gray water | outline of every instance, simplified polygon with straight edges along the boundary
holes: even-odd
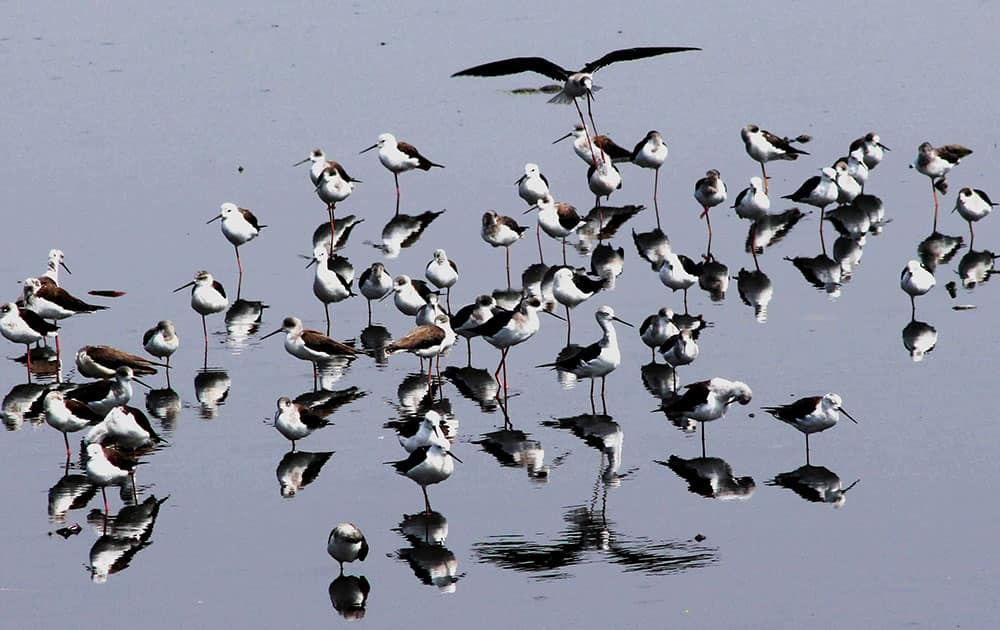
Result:
[[[66,321],[62,349],[103,342],[138,353],[142,332],[162,318],[176,321],[182,340],[171,382],[181,401],[175,419],[154,421],[170,444],[145,458],[137,476],[139,499],[164,499],[154,526],[132,541],[130,563],[93,584],[91,550],[104,532],[100,494],[53,519],[46,508],[49,489],[64,477],[62,440],[45,424],[8,415],[0,453],[5,480],[0,597],[3,627],[218,627],[325,626],[342,623],[328,594],[338,568],[325,552],[326,534],[338,521],[354,521],[367,535],[372,555],[345,570],[371,584],[363,623],[376,627],[517,626],[983,627],[996,618],[996,506],[988,500],[1000,432],[990,407],[997,299],[994,283],[946,295],[967,247],[937,269],[938,287],[918,301],[917,318],[937,329],[935,350],[915,363],[901,340],[911,309],[897,276],[932,228],[932,206],[927,178],[907,168],[920,142],[965,144],[976,151],[950,174],[938,231],[963,236],[967,227],[950,209],[963,185],[994,192],[996,9],[985,3],[891,9],[875,3],[713,3],[709,6],[656,1],[606,17],[607,7],[510,2],[477,9],[318,3],[257,10],[238,3],[176,7],[4,5],[0,46],[4,83],[4,247],[0,275],[12,300],[23,278],[41,274],[48,249],[61,247],[74,274],[61,279],[68,290],[125,289],[107,312]],[[259,340],[291,313],[322,329],[324,317],[301,258],[325,212],[297,161],[318,145],[364,183],[337,210],[365,217],[342,251],[360,271],[376,260],[417,278],[436,247],[446,247],[463,272],[452,305],[504,284],[501,254],[478,239],[479,216],[492,207],[530,222],[512,184],[527,161],[540,163],[559,199],[590,208],[583,167],[566,144],[549,144],[575,124],[574,110],[508,90],[545,84],[539,76],[449,80],[456,69],[507,56],[540,54],[572,67],[614,48],[660,44],[700,46],[705,50],[602,69],[594,112],[600,131],[631,147],[650,127],[662,131],[672,151],[660,179],[660,210],[675,250],[697,258],[706,238],[690,190],[707,168],[720,169],[733,199],[759,167],[745,155],[737,132],[749,121],[781,134],[811,133],[810,157],[770,165],[772,210],[792,207],[778,200],[843,153],[851,140],[873,129],[891,149],[866,188],[884,201],[889,224],[867,239],[862,260],[835,298],[813,288],[784,257],[818,255],[817,213],[810,213],[760,259],[775,288],[765,324],[739,299],[734,281],[722,303],[692,288],[690,308],[715,324],[700,339],[702,355],[678,375],[682,384],[721,375],[750,383],[755,401],[707,427],[708,456],[725,460],[742,480],[743,500],[704,499],[660,461],[701,456],[699,436],[671,425],[641,382],[648,351],[632,330],[619,328],[625,361],[608,380],[608,418],[588,418],[587,383],[564,391],[554,373],[532,368],[553,359],[564,343],[563,324],[544,317],[541,334],[510,354],[510,425],[540,443],[545,458],[529,467],[504,465],[476,442],[505,425],[497,406],[465,399],[449,379],[440,392],[458,424],[456,474],[430,491],[435,527],[406,518],[423,510],[419,488],[382,463],[404,456],[386,422],[413,410],[416,358],[396,355],[386,367],[359,359],[330,387],[359,387],[366,395],[336,412],[333,425],[299,442],[300,451],[333,453],[313,483],[284,499],[274,471],[290,446],[269,424],[277,397],[311,391],[310,365],[287,356],[278,339]],[[246,273],[241,297],[267,303],[260,326],[245,338],[227,336],[221,315],[210,318],[212,375],[202,376],[200,324],[184,293],[169,292],[204,267],[235,293],[236,263],[216,224],[205,226],[224,200],[250,207],[269,228],[241,250]],[[628,234],[653,228],[651,173],[626,166],[611,205],[646,204],[610,241],[626,250],[626,270],[615,289],[575,309],[574,342],[596,340],[592,311],[605,302],[634,324],[664,304],[681,311],[681,295],[666,291],[635,251]],[[859,425],[846,422],[812,439],[812,461],[853,486],[839,507],[809,501],[767,482],[804,464],[803,437],[758,408],[828,391],[838,391]],[[385,130],[414,144],[446,169],[401,176],[403,213],[446,210],[413,246],[389,260],[371,245],[394,210],[392,180],[373,154],[356,155]],[[734,274],[753,263],[742,247],[748,226],[723,207],[714,210],[714,253]],[[334,306],[334,337],[357,337],[367,321],[361,298]],[[384,301],[375,317],[398,337],[413,324]],[[976,249],[1000,248],[1000,227],[992,217],[978,224]],[[25,381],[24,367],[8,360],[0,366],[4,392]],[[538,257],[528,238],[511,249],[516,274]],[[471,363],[492,372],[498,353],[477,341]],[[612,459],[576,434],[608,434]],[[75,522],[83,531],[65,540],[49,533]],[[461,343],[444,364],[465,365]],[[124,505],[111,489],[112,517]],[[438,580],[425,585],[421,565]]]

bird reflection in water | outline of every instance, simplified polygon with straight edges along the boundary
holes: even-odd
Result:
[[[173,432],[182,404],[179,394],[168,387],[161,389],[156,389],[148,391],[146,395],[145,405],[146,409],[151,415],[159,420],[164,430],[169,433]]]
[[[341,574],[330,583],[328,590],[329,598],[334,609],[346,620],[361,620],[365,617],[367,600],[371,589],[370,583],[366,577]]]
[[[791,490],[807,501],[832,504],[836,508],[842,507],[846,500],[846,493],[859,483],[860,479],[856,480],[847,487],[843,489],[841,480],[834,472],[823,466],[815,466],[806,464],[793,471],[778,474],[772,480],[765,482],[770,486],[783,487]]]
[[[446,518],[437,511],[409,515],[405,515],[397,530],[410,544],[409,548],[398,549],[397,557],[407,562],[416,576],[423,584],[436,586],[441,592],[450,593],[455,592],[457,583],[465,574],[458,574],[458,564],[456,556],[445,545],[448,534],[448,523]]]
[[[125,507],[114,516],[106,517],[96,509],[88,517],[88,521],[99,526],[100,536],[90,549],[88,570],[94,583],[105,583],[110,574],[120,572],[127,568],[137,553],[151,544],[151,538],[161,505],[170,497],[159,499],[152,495],[140,504]]]
[[[677,388],[677,375],[675,369],[667,364],[652,361],[646,364],[641,367],[641,376],[643,385],[648,392],[655,398],[661,401],[671,399]]]
[[[318,476],[323,467],[334,453],[330,452],[320,452],[288,451],[279,462],[275,472],[278,482],[281,496],[285,498],[294,497],[297,493],[315,480]]]
[[[577,231],[579,240],[575,247],[582,254],[589,254],[594,248],[596,243],[610,239],[614,236],[620,227],[646,207],[641,205],[609,206],[603,205],[592,208],[584,219],[584,223]]]
[[[69,473],[69,461],[63,475],[48,491],[48,515],[51,523],[65,523],[69,511],[84,508],[96,496],[97,486],[91,483],[85,474]]]
[[[452,383],[463,397],[477,404],[484,413],[491,413],[497,409],[499,400],[497,395],[499,388],[491,372],[482,368],[447,366],[443,372],[444,377]]]
[[[362,346],[365,350],[371,351],[377,365],[388,365],[388,358],[383,349],[392,341],[392,336],[390,332],[386,327],[379,325],[370,325],[361,330],[359,335],[359,339]]]
[[[392,259],[397,258],[403,248],[408,248],[415,244],[429,225],[442,214],[444,210],[436,212],[429,211],[416,215],[396,214],[384,227],[381,234],[381,243],[366,242],[383,252],[386,258]]]
[[[240,354],[246,347],[249,337],[258,333],[261,325],[263,312],[268,306],[261,301],[237,299],[227,311],[225,315],[226,333],[226,343],[233,351],[234,356]]]
[[[543,483],[548,480],[550,467],[544,463],[545,453],[544,449],[538,440],[530,439],[530,435],[523,431],[512,428],[505,428],[483,434],[479,440],[473,442],[481,447],[485,451],[494,456],[502,466],[520,468],[524,468],[532,481]]]
[[[753,309],[756,322],[763,323],[767,322],[768,306],[773,296],[773,283],[767,274],[758,269],[753,270],[741,269],[736,277],[737,290],[742,302]]]
[[[902,329],[902,336],[903,344],[914,362],[921,362],[935,347],[937,342],[938,336],[936,328],[927,323],[913,319]]]
[[[0,403],[0,416],[7,430],[12,431],[19,429],[25,420],[29,420],[33,424],[39,424],[45,421],[41,404],[42,396],[48,389],[46,385],[38,383],[26,383],[13,386]]]
[[[615,487],[620,484],[620,480],[632,472],[620,473],[623,442],[623,431],[620,424],[614,421],[611,416],[602,414],[581,414],[576,416],[566,417],[542,422],[543,426],[568,429],[590,446],[597,449],[601,452],[601,463],[602,467],[601,480],[608,486]]]
[[[633,228],[632,233],[632,238],[638,254],[644,260],[649,262],[653,271],[657,272],[672,252],[669,240],[665,233],[659,227],[651,231],[637,233]]]
[[[347,245],[346,244],[354,228],[365,220],[352,214],[334,219],[334,240],[331,248],[331,228],[329,220],[322,222],[314,231],[312,237],[312,251],[321,246],[331,253],[335,252]]]
[[[939,264],[948,264],[963,246],[964,240],[961,236],[950,236],[934,231],[917,245],[918,258],[925,268],[933,274]]]
[[[699,287],[707,293],[713,302],[723,301],[729,285],[729,268],[710,254],[706,254],[702,262],[696,263],[694,267],[698,278]]]
[[[231,386],[231,380],[226,370],[219,368],[209,368],[197,371],[194,381],[194,387],[197,400],[200,406],[200,416],[206,420],[215,418],[218,413],[218,408],[226,402]]]
[[[957,268],[958,274],[963,288],[970,290],[988,281],[992,275],[998,273],[994,268],[997,255],[987,250],[978,251],[970,249],[959,261]]]
[[[813,257],[785,257],[785,260],[791,262],[799,271],[807,282],[819,290],[824,291],[832,298],[838,298],[841,292],[842,280],[842,268],[839,262],[829,257],[825,252]]]
[[[676,455],[671,455],[667,461],[656,460],[656,463],[666,466],[681,478],[686,481],[690,492],[704,497],[725,500],[747,500],[752,496],[756,488],[753,478],[749,476],[735,477],[729,463],[718,457],[698,457],[690,459],[684,459]]]
[[[426,375],[422,373],[410,373],[404,377],[397,389],[397,401],[396,410],[400,416],[409,417],[423,416],[426,411],[433,409],[446,417],[452,415],[450,401],[443,397],[443,392],[441,384],[435,380],[431,384],[427,383]]]

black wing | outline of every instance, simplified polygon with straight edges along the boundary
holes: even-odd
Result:
[[[21,317],[29,327],[41,334],[47,335],[58,330],[58,326],[48,322],[32,311],[23,308],[18,310]]]
[[[426,454],[430,447],[428,446],[423,446],[416,449],[404,460],[390,463],[399,474],[406,475],[408,471],[414,468],[423,462],[426,458]]]
[[[953,164],[957,164],[961,159],[973,153],[973,151],[961,145],[955,144],[949,144],[935,149],[939,157]]]
[[[815,411],[822,397],[816,396],[799,399],[792,403],[780,406],[762,407],[762,409],[780,420],[787,422],[793,422]]]
[[[73,399],[85,403],[99,401],[107,397],[113,382],[106,380],[102,380],[83,384],[66,392],[65,397]]]
[[[125,406],[125,410],[132,415],[137,424],[149,434],[153,442],[160,443],[165,441],[153,428],[148,418],[140,409],[129,406]]]
[[[227,296],[223,287],[217,280],[213,280],[213,287],[222,297],[227,298]]]
[[[644,335],[649,328],[656,320],[658,316],[657,314],[653,314],[644,319],[640,325],[639,330],[640,335]]]
[[[557,205],[557,216],[560,224],[563,228],[568,230],[577,227],[582,220],[574,206],[559,202]]]
[[[731,208],[735,208],[741,205],[743,199],[752,194],[752,187],[747,187],[740,192],[737,196],[734,204]]]
[[[267,227],[260,225],[257,218],[250,210],[242,208],[238,208],[240,212],[246,221],[255,229],[259,231],[261,227]]]
[[[982,190],[978,189],[974,189],[974,191],[977,195],[981,197],[983,201],[992,207],[997,205],[996,203],[992,202],[986,192]]]
[[[582,68],[583,72],[591,73],[603,67],[617,62],[634,60],[678,52],[691,51],[697,51],[702,49],[695,47],[638,47],[634,48],[621,49],[610,52],[598,59],[588,63]]]
[[[576,273],[573,277],[573,281],[577,288],[586,293],[598,293],[604,286],[604,281],[599,279],[595,279],[583,274]]]
[[[490,337],[496,334],[508,324],[513,315],[513,311],[500,311],[491,318],[479,326],[472,329],[472,332],[481,336]]]
[[[539,57],[516,57],[487,63],[465,69],[452,74],[451,77],[466,76],[478,76],[482,77],[507,75],[525,72],[534,72],[559,81],[565,81],[572,73],[546,59]]]
[[[428,170],[432,167],[439,167],[443,168],[443,165],[435,163],[424,156],[411,144],[404,142],[398,142],[397,147],[399,150],[410,157],[418,160],[418,167],[422,170]]]
[[[153,328],[149,329],[144,333],[142,338],[142,342],[144,346],[149,343],[152,338],[158,331],[158,326]]]
[[[462,307],[452,316],[451,323],[453,329],[460,328],[469,318],[479,305],[474,303]]]
[[[663,410],[668,413],[680,413],[693,410],[699,405],[706,403],[710,392],[709,381],[701,381],[687,385],[685,393],[681,396],[663,405]]]
[[[596,359],[600,354],[601,348],[599,343],[593,343],[581,348],[575,353],[562,359],[557,361],[555,367],[561,369],[571,371]]]
[[[789,195],[782,196],[783,199],[790,199],[794,201],[798,201],[809,197],[810,193],[817,188],[821,180],[821,176],[814,176],[809,178],[793,193]]]

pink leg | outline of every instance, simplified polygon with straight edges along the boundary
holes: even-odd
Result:
[[[592,165],[596,168],[599,166],[594,149],[593,143],[585,122],[582,111],[579,106],[578,101],[574,97],[573,102],[577,109],[581,123],[584,129],[592,159]]]

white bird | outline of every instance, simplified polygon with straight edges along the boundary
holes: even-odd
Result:
[[[659,131],[651,130],[646,135],[634,148],[631,159],[632,163],[640,167],[654,170],[654,206],[657,219],[657,227],[660,228],[660,221],[658,205],[658,183],[659,171],[668,156],[668,148]]]
[[[324,415],[303,404],[293,402],[289,397],[280,397],[277,401],[277,409],[274,415],[274,426],[283,436],[291,441],[291,449],[295,450],[296,442],[311,434],[315,430],[328,425],[328,421]]]
[[[18,307],[14,302],[0,304],[0,333],[11,342],[26,345],[26,359],[29,384],[31,377],[31,350],[30,345],[39,341],[48,336],[56,336],[59,327],[44,320],[32,311]]]
[[[609,198],[613,192],[620,189],[622,185],[622,179],[621,174],[617,167],[609,160],[603,160],[596,168],[592,166],[588,169],[588,185],[591,191],[595,196],[595,206],[600,206],[600,197]]]
[[[529,209],[526,213],[534,209],[538,210],[537,219],[538,227],[549,236],[561,240],[563,255],[563,264],[566,264],[566,238],[586,223],[578,214],[575,207],[569,204],[561,202],[556,202],[552,196],[547,194]],[[540,260],[543,264],[540,236],[536,233],[536,237],[538,241]]]
[[[431,509],[427,492],[427,486],[442,482],[450,477],[454,470],[454,460],[461,462],[451,451],[438,444],[418,448],[411,453],[407,459],[391,463],[398,473],[409,478],[421,486],[425,501],[425,512],[429,514]]]
[[[446,302],[448,311],[451,312],[450,301],[450,289],[457,281],[459,276],[457,264],[450,259],[444,249],[438,249],[434,251],[432,259],[425,267],[425,277],[439,289],[447,289]]]
[[[160,320],[156,326],[147,330],[144,334],[142,339],[144,349],[150,354],[158,358],[166,359],[166,369],[169,370],[170,357],[179,348],[179,337],[176,333],[174,325],[170,320]]]
[[[699,356],[699,347],[694,339],[692,331],[686,328],[678,331],[677,334],[667,339],[660,348],[660,351],[663,355],[665,362],[672,367],[675,368],[692,363]]]
[[[671,308],[663,307],[655,313],[645,318],[639,328],[639,335],[644,344],[650,347],[652,360],[655,363],[656,350],[665,343],[667,339],[679,333],[679,328],[672,322],[674,313]]]
[[[86,448],[87,457],[85,471],[90,482],[101,487],[105,514],[109,511],[105,488],[109,485],[123,485],[133,475],[135,462],[127,462],[121,457],[116,458],[117,464],[110,461],[102,445],[97,443],[91,443]]]
[[[354,295],[351,287],[354,277],[354,268],[347,259],[338,255],[330,255],[328,248],[321,245],[314,249],[312,258],[306,267],[315,266],[313,289],[314,294],[324,305],[326,321],[326,333],[330,334],[330,321],[329,304],[342,301]]]
[[[79,431],[101,421],[101,416],[92,411],[87,405],[79,401],[67,399],[61,390],[50,390],[45,395],[43,402],[46,422],[55,429],[63,434],[68,459],[71,453],[67,434]]]
[[[522,238],[528,227],[519,225],[513,218],[493,211],[486,211],[483,215],[481,221],[481,238],[493,247],[503,247],[506,255],[506,268],[507,286],[510,287],[510,246]]]
[[[836,181],[838,189],[838,197],[837,202],[841,204],[851,203],[862,191],[862,186],[850,173],[847,159],[841,158],[834,163],[833,167],[836,172]]]
[[[685,256],[679,255],[671,251],[665,251],[663,260],[658,270],[658,274],[662,284],[674,291],[683,289],[685,313],[688,311],[687,296],[688,289],[698,283],[699,275],[694,272],[695,263]]]
[[[121,448],[134,450],[164,441],[152,427],[148,418],[142,411],[137,408],[120,405],[112,408],[102,420],[88,431],[83,440],[87,444],[107,444],[112,443]]]
[[[929,271],[917,260],[910,260],[902,271],[900,279],[900,285],[903,291],[909,295],[911,299],[911,316],[915,316],[915,297],[926,294],[935,286],[936,280],[933,274]]]
[[[756,254],[756,242],[757,222],[767,216],[770,205],[770,200],[764,189],[763,181],[758,177],[754,176],[749,179],[750,186],[738,193],[733,209],[740,218],[752,221],[751,234],[751,251],[755,264],[758,269]]]
[[[372,317],[371,304],[371,300],[380,300],[388,295],[393,289],[393,280],[390,274],[386,270],[384,264],[380,262],[375,262],[360,274],[358,283],[360,292],[366,299],[368,310],[368,324],[371,325],[371,315]]]
[[[668,415],[685,417],[702,423],[702,447],[703,457],[705,452],[704,423],[722,418],[729,406],[737,402],[743,405],[748,405],[752,398],[752,391],[746,383],[716,377],[709,380],[697,382],[687,385],[685,393],[674,400],[664,404],[663,409]]]
[[[727,188],[718,170],[710,169],[703,178],[696,181],[694,191],[694,197],[702,207],[701,217],[705,218],[708,230],[708,238],[707,255],[711,254],[712,231],[709,212],[711,208],[724,203],[727,198]]]
[[[435,163],[425,157],[411,144],[397,140],[393,134],[383,133],[378,136],[375,144],[361,151],[363,153],[377,148],[379,159],[383,166],[393,173],[396,189],[396,207],[395,214],[399,215],[400,193],[398,175],[409,170],[418,169],[426,171],[433,167],[443,167],[443,165]]]
[[[568,267],[563,267],[554,272],[552,288],[553,296],[557,302],[565,307],[567,326],[567,346],[570,342],[571,328],[571,321],[570,310],[602,290],[606,285],[606,280],[593,278],[584,273],[580,273]]]
[[[297,317],[290,316],[285,318],[280,328],[262,337],[261,341],[281,332],[285,332],[284,348],[291,356],[313,363],[314,385],[318,377],[318,363],[329,361],[334,359],[351,360],[357,356],[357,351],[351,346],[333,339],[315,330],[305,329],[302,320]]]
[[[208,347],[208,340],[206,319],[207,315],[224,311],[230,305],[223,286],[208,272],[203,270],[195,274],[194,280],[181,286],[174,290],[175,293],[188,287],[192,287],[191,298],[191,307],[202,317],[206,358]]]
[[[257,237],[261,229],[268,226],[259,224],[257,217],[249,210],[242,208],[231,202],[221,204],[220,214],[206,222],[211,223],[217,220],[222,219],[221,230],[226,239],[234,246],[238,265],[240,286],[242,281],[243,271],[239,251],[239,247]]]
[[[870,170],[875,168],[883,159],[885,151],[889,151],[888,147],[881,143],[879,135],[873,132],[866,133],[866,135],[855,140],[850,144],[849,151],[851,152],[860,151],[862,159],[865,164]]]
[[[837,184],[837,171],[829,167],[824,167],[820,172],[819,176],[810,177],[792,194],[782,196],[782,198],[814,206],[820,209],[820,233],[822,238],[823,226],[823,212],[826,206],[837,201],[840,190]]]
[[[778,406],[762,407],[762,409],[778,419],[794,427],[805,435],[806,445],[807,465],[809,462],[809,434],[824,431],[836,425],[841,412],[857,425],[857,421],[843,408],[841,396],[835,393],[828,393],[822,396],[815,396],[802,398],[792,403]]]
[[[82,402],[103,418],[114,408],[129,404],[133,395],[132,381],[142,383],[134,375],[133,368],[126,366],[121,366],[116,369],[113,379],[94,381],[77,386],[65,392],[66,397]]]
[[[969,148],[957,144],[950,144],[935,148],[928,142],[922,142],[918,148],[918,154],[910,166],[931,179],[932,191],[935,207],[934,214],[934,232],[936,228],[939,203],[938,194],[939,189],[944,194],[947,190],[946,176],[953,168],[959,164],[960,160],[974,152]]]
[[[545,176],[541,173],[538,165],[533,163],[526,163],[524,169],[524,173],[515,183],[518,187],[518,194],[529,206],[537,203],[542,199],[550,194],[548,181]]]
[[[419,280],[412,280],[409,276],[400,275],[395,278],[393,285],[394,303],[400,312],[408,316],[415,316],[426,303],[428,298],[432,291],[425,281]]]
[[[386,355],[390,355],[399,352],[409,352],[418,356],[421,360],[437,358],[437,369],[440,376],[440,356],[453,346],[456,340],[456,336],[450,325],[450,318],[444,313],[437,315],[432,324],[419,325],[412,329],[405,335],[389,343],[385,348]],[[431,380],[432,370],[428,369],[427,378],[429,384]]]
[[[633,325],[615,316],[613,308],[605,305],[598,308],[594,315],[602,331],[601,339],[551,363],[543,364],[536,367],[550,367],[574,374],[578,378],[591,378],[590,396],[593,413],[597,414],[594,402],[594,380],[598,377],[602,379],[601,397],[603,409],[603,413],[607,413],[605,393],[606,376],[616,369],[621,363],[621,355],[613,322],[616,321],[630,327]]]
[[[438,294],[434,292],[427,295],[427,301],[420,309],[415,316],[415,322],[417,325],[434,324],[438,315],[447,314],[444,309],[440,306]]]
[[[497,304],[495,299],[490,295],[484,294],[477,297],[475,303],[464,306],[457,311],[451,319],[451,323],[454,331],[458,335],[466,338],[468,351],[471,360],[471,338],[479,335],[473,330],[493,317],[495,308]]]
[[[799,155],[810,155],[806,152],[791,145],[795,143],[805,143],[810,141],[811,137],[804,134],[794,138],[780,137],[754,124],[749,124],[741,129],[741,136],[744,142],[747,154],[761,165],[762,176],[765,193],[769,192],[765,165],[767,161],[778,160],[796,160]]]
[[[351,523],[338,523],[331,531],[328,537],[327,553],[339,563],[341,575],[343,571],[344,562],[364,561],[369,553],[369,547],[364,535],[358,527]]]

